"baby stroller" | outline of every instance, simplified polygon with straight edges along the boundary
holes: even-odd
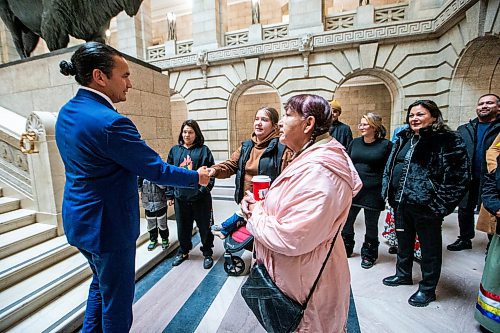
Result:
[[[227,237],[225,238],[224,243],[225,252],[224,253],[224,269],[229,276],[238,276],[242,274],[245,270],[245,264],[242,258],[234,254],[244,249],[252,251],[253,247],[253,237],[244,225],[236,230]]]

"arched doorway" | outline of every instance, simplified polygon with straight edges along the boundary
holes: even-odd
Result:
[[[265,83],[260,81],[254,81],[238,87],[231,97],[229,105],[229,123],[230,153],[234,151],[240,146],[241,142],[250,138],[253,131],[253,124],[256,111],[265,106],[269,106],[275,108],[280,114],[282,107],[280,97],[276,89]]]
[[[500,38],[496,36],[490,36],[477,39],[471,42],[460,58],[454,73],[451,86],[448,119],[450,127],[455,128],[471,119],[476,117],[475,110],[477,101],[480,96],[487,93],[494,93],[498,94],[500,91],[500,63]]]
[[[334,97],[341,105],[342,109],[342,113],[339,119],[342,122],[350,126],[354,137],[359,137],[359,132],[357,126],[362,116],[367,113],[372,112],[378,113],[383,118],[383,124],[386,128],[388,132],[387,138],[390,138],[391,127],[399,125],[392,122],[392,116],[394,109],[393,93],[389,89],[384,81],[379,78],[372,75],[357,75],[348,77],[339,86],[335,91]]]

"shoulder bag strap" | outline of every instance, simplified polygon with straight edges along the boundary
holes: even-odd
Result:
[[[315,289],[325,267],[328,259],[330,256],[332,251],[338,235],[342,226],[340,226],[335,235],[331,244],[331,246],[325,259],[319,272],[317,277],[305,302],[303,305],[303,309],[305,310],[310,299]]]

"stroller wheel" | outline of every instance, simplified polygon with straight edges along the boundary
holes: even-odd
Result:
[[[228,275],[233,276],[237,276],[241,275],[244,271],[245,269],[245,265],[244,261],[240,257],[234,256],[231,258],[233,259],[231,265],[226,262],[224,262],[224,269]]]

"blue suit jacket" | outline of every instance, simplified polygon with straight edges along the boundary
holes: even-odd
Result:
[[[139,233],[139,217],[137,175],[162,185],[169,185],[181,187],[198,188],[198,172],[172,166],[162,161],[161,157],[141,140],[139,132],[131,121],[114,110],[104,98],[92,92],[80,89],[74,98],[61,108],[56,125],[56,140],[65,168],[66,181],[63,200],[62,215],[65,232],[70,244],[92,253],[108,252],[134,246]]]

